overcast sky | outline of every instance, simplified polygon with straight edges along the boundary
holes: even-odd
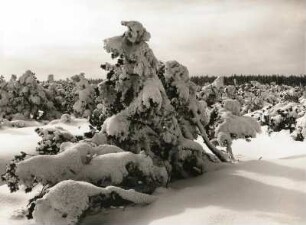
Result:
[[[175,59],[188,67],[191,75],[229,75],[234,73],[241,74],[306,74],[306,68],[306,0],[200,0],[196,1],[188,0],[90,0],[0,0],[0,74],[8,76],[12,74],[21,75],[25,70],[30,69],[41,79],[45,79],[48,74],[54,74],[56,78],[65,78],[84,71],[88,77],[105,77],[99,65],[106,61],[110,61],[109,55],[104,52],[102,39],[122,34],[126,29],[120,25],[120,20],[138,20],[143,23],[152,36],[149,43],[158,59],[165,61]]]

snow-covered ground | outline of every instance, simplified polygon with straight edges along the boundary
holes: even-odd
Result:
[[[250,142],[239,140],[233,143],[233,151],[240,162],[236,164],[224,164],[201,176],[175,182],[167,189],[163,188],[158,189],[155,194],[159,197],[157,201],[147,207],[129,207],[122,209],[113,209],[89,216],[81,220],[81,225],[116,224],[134,225],[189,224],[262,224],[306,224],[306,142],[296,142],[291,139],[288,132],[283,131],[269,136],[264,132]],[[4,171],[5,165],[13,155],[21,151],[30,152],[34,151],[37,143],[40,139],[34,131],[35,127],[28,127],[24,128],[1,128],[0,133],[0,173]],[[10,195],[6,185],[1,185],[0,190],[0,224],[34,224],[34,221],[16,220],[10,219],[13,211],[26,205],[28,199],[34,193],[26,194],[20,191]],[[52,126],[60,126],[76,134],[80,134],[88,129],[88,123],[84,120],[78,120],[70,125],[58,123],[52,124]]]

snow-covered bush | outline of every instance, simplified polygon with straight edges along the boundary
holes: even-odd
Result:
[[[76,86],[75,91],[76,96],[77,94],[77,99],[73,106],[73,109],[76,116],[87,117],[89,117],[94,107],[95,92],[93,87],[88,81],[83,73],[79,74],[81,75],[76,75],[71,78],[75,83]]]
[[[13,74],[9,82],[5,82],[3,78],[0,79],[0,116],[10,120],[13,119],[46,119],[53,118],[57,117],[53,102],[53,98],[37,79],[34,73],[29,70],[28,69],[17,81],[17,77]]]
[[[256,134],[261,132],[261,128],[259,122],[252,117],[246,116],[241,116],[241,107],[240,103],[236,100],[230,99],[224,99],[222,104],[216,104],[214,108],[211,110],[210,117],[210,121],[206,128],[209,133],[211,138],[215,138],[216,142],[221,146],[226,148],[232,160],[236,160],[232,152],[231,146],[234,139],[242,138],[243,139],[253,138],[256,137]]]
[[[39,128],[35,129],[35,131],[41,138],[42,136],[42,140],[38,142],[38,145],[36,149],[37,152],[42,155],[52,155],[57,154],[60,150],[60,145],[65,142],[73,142],[77,141],[77,138],[69,132],[61,127],[54,127],[49,128]]]
[[[0,118],[5,118],[5,117],[10,111],[10,106],[9,104],[10,100],[9,91],[7,85],[8,87],[8,83],[5,80],[3,76],[0,76]]]
[[[296,126],[295,129],[291,135],[292,136],[294,140],[299,141],[304,141],[306,137],[306,115],[305,115],[302,117],[298,118],[296,122]]]
[[[69,88],[70,81],[62,82],[64,81],[53,81],[51,80],[46,83],[44,83],[44,87],[46,90],[49,96],[52,96],[52,101],[54,105],[55,110],[57,113],[56,117],[53,118],[57,118],[60,116],[57,116],[64,113],[67,114],[73,113],[72,109],[72,105],[74,102],[73,94],[72,94],[71,90],[67,90],[67,88]]]
[[[155,197],[149,195],[136,192],[132,190],[125,190],[118,187],[110,186],[104,188],[98,187],[89,183],[70,180],[66,180],[49,189],[48,193],[44,195],[41,199],[38,199],[33,214],[34,217],[39,224],[51,224],[72,225],[77,223],[81,215],[87,210],[91,208],[104,208],[112,206],[119,206],[123,204],[133,203],[136,204],[148,204],[154,201]]]
[[[10,163],[6,165],[5,174],[4,172],[1,176],[1,180],[5,182],[12,193],[13,192],[19,190],[19,183],[18,185],[19,179],[17,175],[16,176],[17,163],[25,159],[27,155],[25,152],[21,152],[20,155],[16,155],[10,162]]]
[[[40,84],[36,77],[34,73],[28,70],[18,79],[19,89],[19,94],[21,102],[18,106],[19,106],[18,112],[23,114],[26,118],[31,118],[35,119],[40,118],[39,111],[43,111],[43,117],[52,117],[52,113],[54,112],[54,106],[51,97],[47,93],[45,89]]]
[[[86,181],[101,186],[113,185],[124,186],[129,188],[140,189],[141,186],[147,190],[151,189],[158,184],[160,186],[166,183],[168,178],[167,172],[164,167],[155,166],[151,158],[143,154],[136,154],[129,152],[125,152],[119,148],[111,145],[102,145],[94,147],[86,143],[79,143],[66,146],[66,149],[56,155],[41,155],[32,157],[21,162],[17,166],[16,175],[20,178],[20,183],[25,185],[28,188],[32,188],[36,183],[40,183],[44,185],[53,185],[67,179]],[[131,180],[132,176],[135,181]]]

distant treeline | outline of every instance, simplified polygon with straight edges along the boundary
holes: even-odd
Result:
[[[283,76],[285,75],[232,75],[230,76],[225,76],[224,79],[226,85],[234,84],[234,80],[236,80],[237,84],[241,84],[248,83],[251,81],[257,81],[263,84],[270,84],[273,82],[279,85],[286,84],[284,85],[296,86],[303,85],[301,86],[306,86],[306,75],[296,76],[298,75]],[[191,81],[192,81],[197,84],[197,85],[202,86],[208,83],[212,83],[217,77],[218,76],[210,76],[207,75],[203,76],[191,76]],[[89,78],[89,82],[93,84],[97,84],[103,81],[103,79],[95,79]]]
[[[263,84],[270,84],[274,82],[279,85],[284,85],[282,84],[293,86],[300,86],[298,85],[306,86],[306,75],[297,76],[297,75],[286,76],[282,75],[234,75],[230,76],[226,76],[224,77],[224,81],[226,85],[234,84],[234,80],[236,80],[237,84],[241,84],[248,83],[251,81],[257,81]],[[206,84],[207,83],[212,83],[216,78],[216,76],[209,76],[205,75],[207,76],[193,76],[189,79],[195,83],[200,86],[202,86]]]

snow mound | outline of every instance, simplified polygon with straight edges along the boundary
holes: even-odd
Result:
[[[98,195],[104,195],[109,197],[110,199],[114,192],[123,199],[133,203],[140,204],[148,204],[154,201],[155,197],[148,195],[136,192],[133,190],[125,190],[118,187],[110,186],[103,188],[98,187],[86,182],[74,181],[70,180],[66,180],[61,182],[50,189],[48,193],[41,199],[37,200],[36,206],[34,211],[33,216],[37,223],[41,224],[56,225],[60,224],[63,225],[71,225],[76,224],[79,218],[82,214],[89,206],[89,198]]]
[[[36,182],[40,182],[43,184],[55,184],[61,181],[69,179],[88,181],[95,183],[108,179],[113,184],[120,184],[129,173],[126,167],[131,163],[146,176],[147,176],[165,183],[168,177],[166,169],[162,167],[155,166],[152,159],[144,154],[136,154],[129,152],[125,152],[116,146],[104,145],[94,147],[87,143],[78,143],[76,144],[70,144],[62,148],[64,151],[56,155],[38,155],[25,160],[17,164],[16,173],[20,180],[20,182],[26,186],[31,187]]]
[[[72,122],[73,120],[71,116],[72,115],[66,114],[62,114],[64,115],[61,115],[60,119],[53,120],[50,122],[49,123],[50,125],[54,124],[63,123],[68,123],[68,124]]]
[[[92,159],[91,163],[84,167],[84,168],[80,173],[78,177],[79,180],[89,180],[93,182],[97,182],[103,178],[109,178],[112,184],[120,184],[123,180],[125,176],[126,178],[129,174],[127,167],[129,163],[133,163],[145,176],[153,177],[153,179],[158,180],[162,180],[163,183],[166,183],[167,179],[167,172],[164,167],[157,167],[153,165],[153,161],[150,157],[143,154],[136,154],[129,152],[120,152],[118,153],[111,153],[98,156]]]

